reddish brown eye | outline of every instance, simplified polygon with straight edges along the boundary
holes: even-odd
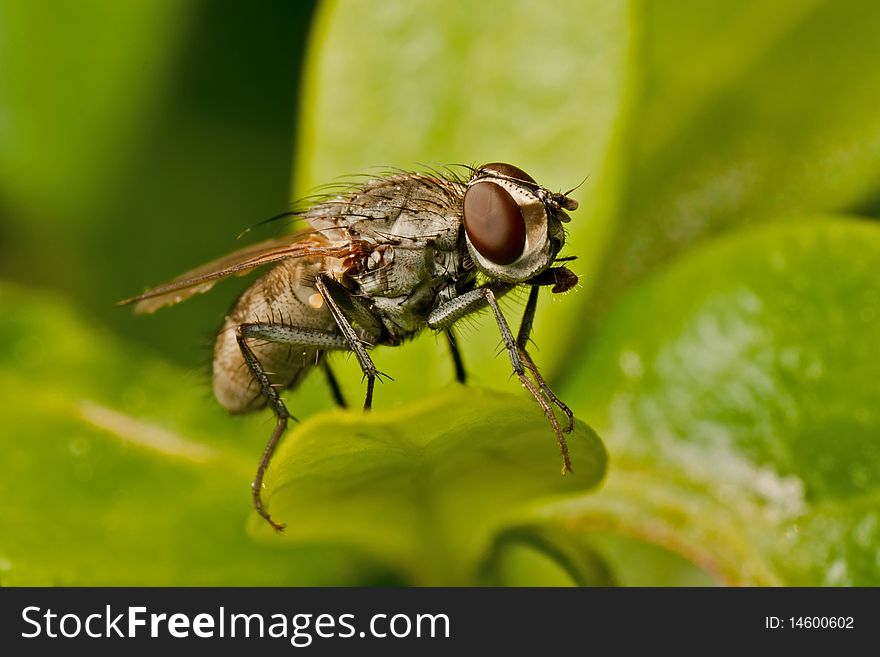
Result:
[[[524,218],[516,202],[506,190],[494,183],[486,181],[476,183],[470,186],[465,194],[463,211],[465,229],[470,240],[477,252],[495,264],[504,265],[512,263],[522,255],[525,245],[526,235]]]
[[[513,165],[505,163],[492,163],[482,166],[481,169],[494,171],[502,175],[518,180],[536,184],[536,181],[528,174],[521,169]]]

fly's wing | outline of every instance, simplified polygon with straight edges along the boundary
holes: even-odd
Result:
[[[309,232],[289,235],[255,244],[196,268],[167,283],[148,290],[140,295],[118,302],[118,306],[135,303],[135,312],[139,314],[150,314],[163,307],[179,303],[198,293],[208,292],[218,280],[234,274],[243,275],[258,267],[291,258],[312,255],[324,255],[344,258],[352,253],[353,245],[332,245],[315,233]]]

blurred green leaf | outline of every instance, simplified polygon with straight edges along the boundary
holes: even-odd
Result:
[[[624,138],[621,143],[619,188],[603,190],[618,200],[610,204],[609,235],[601,261],[590,260],[582,266],[597,265],[582,281],[592,289],[580,321],[595,328],[597,320],[612,307],[624,288],[677,253],[705,237],[739,224],[759,222],[774,216],[858,209],[877,211],[880,131],[880,54],[875,39],[880,30],[880,4],[864,1],[847,2],[787,0],[772,3],[734,0],[707,3],[642,1],[634,9],[636,43]]]
[[[483,572],[490,585],[502,583],[515,586],[611,586],[616,584],[614,576],[608,565],[584,539],[578,534],[553,525],[514,525],[497,533],[493,544],[483,565]]]
[[[0,2],[0,58],[4,63],[0,76],[3,92],[0,126],[0,179],[5,202],[13,206],[38,207],[41,215],[56,225],[68,223],[73,219],[88,219],[71,209],[91,204],[94,198],[107,192],[101,188],[123,162],[127,148],[146,118],[155,108],[195,5],[164,0],[142,3],[109,4],[100,0],[55,2],[50,12],[45,5],[10,1]]]
[[[225,2],[150,2],[116,3],[103,0],[59,0],[50,4],[0,0],[0,211],[0,278],[63,292],[93,318],[188,365],[199,362],[202,337],[220,324],[236,288],[145,320],[114,307],[112,303],[243,245],[234,239],[243,229],[287,207],[293,125],[302,55],[313,3],[308,1],[243,6]]]
[[[384,167],[418,168],[420,163],[430,165],[508,161],[520,166],[548,187],[569,189],[589,177],[576,193],[582,208],[569,224],[571,252],[578,254],[575,271],[593,256],[594,233],[603,229],[596,221],[613,168],[604,165],[614,138],[624,91],[629,43],[629,9],[626,3],[572,0],[460,3],[431,0],[376,2],[359,1],[325,1],[317,15],[306,65],[302,120],[299,126],[295,195],[307,195],[314,187],[349,175],[377,171]],[[410,395],[451,380],[443,343],[437,348],[429,335],[406,349],[382,351],[375,359],[398,379],[412,372],[415,385],[400,385],[396,395]],[[490,317],[481,317],[463,328],[465,358],[476,383],[502,387],[510,374],[505,358],[494,359],[499,335]],[[571,312],[577,292],[543,303],[536,323],[535,340],[541,348],[537,361],[546,367],[565,357],[564,347],[578,330],[571,322],[556,321]]]
[[[880,543],[880,403],[877,337],[880,332],[880,226],[825,217],[812,222],[788,222],[740,233],[694,251],[633,292],[605,322],[590,353],[576,365],[577,374],[564,391],[581,416],[590,420],[606,441],[614,464],[601,493],[525,516],[528,522],[559,523],[569,530],[618,533],[680,553],[724,582],[746,584],[874,585],[880,583],[876,546]]]
[[[287,585],[375,583],[383,572],[345,549],[329,544],[285,550],[253,544],[242,529],[251,510],[249,484],[268,431],[265,417],[230,419],[208,395],[205,379],[124,347],[106,333],[85,324],[64,305],[3,284],[0,293],[0,424],[0,449],[3,453],[0,499],[0,585]]]
[[[600,560],[610,575],[611,580],[618,586],[649,586],[653,587],[672,586],[703,587],[718,586],[720,582],[717,578],[688,559],[680,553],[664,549],[655,544],[617,534],[606,534],[590,530],[589,534],[579,536],[592,550],[596,560]]]
[[[475,581],[478,567],[504,517],[525,502],[552,495],[592,488],[604,476],[606,456],[601,441],[586,425],[579,423],[568,439],[575,475],[560,476],[560,460],[549,424],[537,406],[519,398],[497,392],[459,387],[393,412],[365,415],[361,413],[323,415],[299,426],[283,444],[270,467],[266,495],[273,518],[289,526],[278,536],[261,518],[253,517],[252,532],[271,541],[339,541],[353,544],[386,561],[418,584],[463,584]]]

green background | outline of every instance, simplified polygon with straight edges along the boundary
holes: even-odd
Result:
[[[873,585],[880,583],[880,230],[875,221],[880,211],[880,7],[870,1],[570,2],[339,1],[286,3],[61,1],[48,5],[0,0],[0,466],[0,585],[372,584]],[[554,190],[579,186],[566,249],[581,285],[558,298],[541,297],[532,352],[548,379],[580,418],[571,443],[576,476],[562,478],[552,434],[531,399],[513,382],[491,317],[479,316],[460,329],[471,386],[455,386],[443,341],[429,333],[401,348],[375,350],[376,363],[396,379],[378,386],[374,414],[335,411],[317,376],[286,398],[302,421],[289,433],[268,475],[266,498],[289,530],[277,536],[251,514],[248,484],[272,423],[268,414],[231,418],[211,399],[209,381],[212,336],[245,280],[226,281],[210,294],[152,316],[135,316],[113,303],[219,255],[286,230],[278,221],[236,241],[238,234],[324,183],[380,168],[511,161]],[[351,358],[334,360],[348,399],[362,395],[359,371]],[[511,298],[502,307],[514,325],[523,299]]]

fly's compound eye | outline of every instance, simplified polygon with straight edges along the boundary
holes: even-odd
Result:
[[[518,259],[524,251],[526,239],[525,221],[518,205],[511,195],[501,186],[489,181],[473,183],[465,193],[463,209],[465,230],[473,246],[479,254],[495,264],[506,265]]]
[[[535,180],[528,174],[521,169],[511,164],[497,162],[488,164],[482,166],[481,169],[486,170],[490,170],[518,181],[527,182],[533,184],[537,184]]]

